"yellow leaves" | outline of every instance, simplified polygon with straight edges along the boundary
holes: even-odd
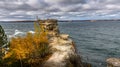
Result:
[[[27,33],[26,36],[22,37],[18,37],[12,38],[10,42],[10,47],[8,48],[10,48],[8,52],[7,53],[3,58],[4,59],[11,58],[15,60],[28,60],[26,61],[30,64],[35,62],[40,63],[37,61],[41,61],[45,59],[42,58],[45,57],[50,54],[51,54],[49,48],[48,42],[47,33],[43,28],[42,25],[40,28],[39,24],[38,26],[36,22],[35,24],[34,22],[35,32],[34,34],[30,33]]]
[[[4,59],[11,57],[11,56],[13,53],[12,52],[8,52],[3,58]]]
[[[18,48],[17,49],[13,49],[13,50],[15,53],[15,58],[19,60],[20,59],[25,59],[26,57],[27,51],[26,53],[23,49],[19,48],[21,49]]]
[[[38,42],[41,43],[48,42],[47,33],[45,32],[41,32],[38,36],[35,32],[34,39],[34,40],[37,44]]]
[[[38,22],[34,22],[34,28],[36,33],[40,33],[40,26],[36,23]]]
[[[16,59],[23,59],[27,58],[30,54],[31,53],[35,50],[35,47],[33,43],[33,37],[31,33],[28,33],[26,36],[26,37],[21,38],[23,37],[12,38],[10,44],[10,50],[5,56],[5,58],[9,58],[10,56],[8,55],[12,52],[14,52],[15,58]]]
[[[34,37],[34,42],[37,43],[43,43],[46,42],[44,43],[48,42],[47,33],[47,32],[42,25],[37,25],[37,22],[34,22],[35,33],[33,37]]]

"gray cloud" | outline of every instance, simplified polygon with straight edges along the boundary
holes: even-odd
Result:
[[[66,18],[66,19],[70,17],[70,16],[77,17],[81,17],[98,16],[102,17],[105,16],[113,16],[111,17],[117,16],[119,15],[120,7],[120,0],[0,0],[0,19],[12,18],[16,18],[20,19],[28,17],[30,17],[34,16],[39,15],[39,17],[53,18],[57,17],[55,18],[59,18],[63,19]]]

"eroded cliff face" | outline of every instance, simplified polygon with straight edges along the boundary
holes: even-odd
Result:
[[[57,20],[46,20],[42,21],[42,19],[39,24],[48,32],[49,44],[51,46],[51,50],[53,54],[51,56],[45,63],[43,66],[44,67],[83,67],[82,64],[81,60],[79,56],[76,51],[75,45],[73,41],[69,36],[68,34],[60,34],[58,27]]]

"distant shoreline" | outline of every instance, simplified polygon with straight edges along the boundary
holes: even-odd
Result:
[[[102,21],[120,21],[120,19],[117,20],[115,19],[111,20],[58,20],[58,22],[80,22],[87,21],[91,22]],[[20,20],[18,21],[0,21],[1,22],[35,22],[37,20]]]

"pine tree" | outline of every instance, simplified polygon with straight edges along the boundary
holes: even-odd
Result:
[[[4,30],[0,24],[0,47],[4,46],[2,45],[7,45],[8,41],[7,40],[7,36],[4,31]]]
[[[0,24],[0,66],[3,65],[2,60],[3,53],[2,52],[3,45],[7,45],[8,41],[7,40],[7,36],[4,31],[4,30]]]
[[[0,24],[0,50],[1,48],[0,57],[2,53],[2,49],[3,45],[7,45],[8,41],[7,40],[7,36],[4,31],[4,30]]]

